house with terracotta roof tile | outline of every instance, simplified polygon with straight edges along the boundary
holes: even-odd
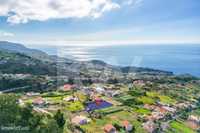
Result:
[[[122,126],[126,131],[127,132],[131,132],[133,130],[133,126],[132,123],[131,125],[129,121],[125,120],[124,122],[123,120],[121,124]]]
[[[61,86],[61,90],[64,91],[70,91],[74,89],[74,85],[69,84],[65,84],[65,86],[64,84],[62,88]]]
[[[33,105],[40,107],[44,107],[46,105],[46,101],[41,97],[36,98],[33,102]]]
[[[112,124],[108,124],[104,126],[104,129],[105,133],[117,133],[116,129]]]

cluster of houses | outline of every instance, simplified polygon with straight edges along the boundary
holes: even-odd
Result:
[[[176,109],[175,108],[164,105],[152,105],[146,104],[145,103],[144,108],[152,111],[151,114],[144,117],[146,121],[147,122],[143,123],[143,128],[150,133],[152,133],[156,130],[157,126],[156,127],[155,121],[160,120],[165,118],[167,114],[171,114],[173,117],[173,115],[176,111]],[[165,126],[166,128],[168,127],[166,126]]]
[[[74,85],[66,84],[61,87],[60,86],[60,90],[65,92],[69,91],[78,90],[82,92],[90,98],[90,103],[86,104],[86,108],[85,111],[89,112],[90,110],[94,110],[98,109],[105,108],[112,106],[113,105],[109,103],[100,98],[99,96],[105,96],[111,98],[119,95],[121,92],[120,88],[116,88],[115,86],[106,86],[96,85],[92,87],[85,87],[79,88]],[[151,111],[151,115],[145,115],[142,117],[146,120],[145,121],[142,125],[145,130],[150,133],[152,133],[156,130],[157,126],[154,121],[165,119],[167,114],[171,114],[171,116],[175,116],[173,115],[180,109],[188,108],[192,104],[187,102],[179,103],[175,104],[177,105],[172,106],[163,104],[158,102],[157,105],[154,105],[146,104],[142,107]],[[42,111],[46,113],[44,109],[49,103],[43,98],[39,95],[41,93],[29,92],[25,94],[28,97],[32,97],[34,98],[32,103],[37,110],[38,111]],[[82,115],[76,115],[71,118],[71,122],[75,125],[83,125],[87,124],[91,122],[91,119],[86,116]],[[188,122],[195,127],[197,124],[198,128],[200,124],[200,117],[194,115],[190,115],[188,118]],[[126,121],[122,121],[119,125],[127,132],[131,132],[133,130],[133,126],[129,121],[125,120]],[[117,133],[118,128],[117,130],[115,126],[115,125],[110,124],[106,124],[103,128],[104,132],[107,133]],[[70,95],[62,98],[63,101],[70,102],[74,102],[79,100],[77,96],[73,95]],[[132,84],[137,85],[144,86],[146,83],[150,84],[152,82],[149,82],[141,80],[135,80]],[[19,98],[19,104],[23,104],[23,100]]]
[[[99,85],[92,87],[78,87],[74,85],[66,84],[65,85],[60,87],[60,90],[65,91],[71,91],[77,89],[78,89],[83,92],[87,95],[96,94],[104,95],[106,96],[113,97],[120,94],[120,90],[115,88],[109,87],[103,86],[105,87],[103,87]]]
[[[152,82],[151,81],[147,81],[139,79],[135,79],[137,80],[134,80],[132,84],[138,86],[142,86],[140,87],[147,85],[148,84],[152,84]]]
[[[152,133],[154,132],[157,126],[156,125],[153,121],[149,120],[151,121],[148,121],[144,123],[143,122],[143,127],[147,132]]]
[[[91,95],[89,96],[99,94],[101,95],[104,95],[108,97],[113,97],[117,96],[122,92],[120,90],[116,88],[107,87],[103,86],[105,87],[98,86],[96,86],[91,88],[87,87],[83,87],[80,91],[84,92],[86,95]]]
[[[166,114],[170,113],[171,114],[175,113],[176,111],[176,109],[172,107],[166,106],[157,105],[153,105],[145,104],[144,107],[145,108],[152,111],[151,115],[147,116],[146,115],[146,120],[150,121],[154,121],[162,119],[166,116]]]
[[[116,96],[120,94],[120,90],[112,87],[107,87],[95,86],[90,88],[88,87],[84,87],[79,90],[84,93],[84,94],[89,96],[89,97],[92,101],[89,103],[88,104],[86,110],[94,110],[104,108],[111,106],[113,105],[109,103],[100,98],[99,95],[103,95],[108,97],[112,97]],[[75,125],[83,125],[88,124],[91,120],[91,119],[85,116],[81,115],[75,115],[71,120],[71,122]],[[103,128],[106,133],[116,133],[117,131],[115,127],[111,124],[108,124],[103,127]],[[133,127],[128,121],[124,121],[121,123],[121,127],[122,127],[128,132],[132,130],[133,128]],[[64,85],[64,87],[62,88],[64,91],[68,91],[74,89],[74,86],[70,85]],[[75,97],[73,96],[70,96],[66,97],[62,100],[69,101],[74,101],[79,100]]]
[[[2,78],[9,79],[25,79],[31,77],[31,75],[29,74],[2,74],[1,73],[0,78],[4,77]],[[0,63],[1,65],[1,60]]]
[[[144,80],[134,80],[133,83],[133,85],[144,86],[146,84]]]
[[[152,111],[150,115],[145,116],[146,123],[143,123],[144,130],[145,129],[150,133],[154,132],[156,129],[156,124],[154,123],[155,121],[165,119],[167,114],[169,114],[173,117],[174,117],[177,111],[181,109],[191,108],[195,108],[196,106],[188,102],[184,102],[186,103],[178,103],[172,107],[172,106],[167,105],[159,103],[157,105],[153,105],[145,104],[144,107],[145,108]],[[191,127],[199,128],[200,126],[200,117],[192,115],[191,114],[188,118],[188,124],[192,126]],[[161,125],[163,129],[164,129],[168,128],[168,124],[167,126],[166,123],[164,123]]]
[[[78,126],[88,124],[91,120],[91,119],[85,116],[79,115],[75,116],[71,119],[71,121],[73,124]],[[129,121],[125,120],[121,122],[119,126],[124,129],[127,133],[132,131],[133,130],[133,126],[132,123],[131,125]],[[105,133],[117,133],[117,131],[116,126],[115,128],[113,124],[107,124],[105,125],[104,125],[103,129]]]

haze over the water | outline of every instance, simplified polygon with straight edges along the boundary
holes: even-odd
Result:
[[[81,61],[96,60],[101,60],[113,65],[126,66],[146,67],[151,68],[165,70],[174,72],[176,74],[183,74],[188,73],[196,76],[200,76],[200,70],[199,72],[200,64],[200,45],[196,44],[180,44],[166,45],[168,44],[162,45],[145,44],[141,45],[121,45],[91,46],[50,46],[42,45],[39,47],[35,46],[30,48],[36,48],[44,51],[48,53],[48,54],[61,56],[67,58],[73,59]]]

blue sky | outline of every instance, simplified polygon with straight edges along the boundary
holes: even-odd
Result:
[[[42,2],[38,0],[16,0],[0,0],[0,40],[5,40],[30,44],[58,44],[62,45],[75,44],[88,44],[90,45],[107,43],[114,44],[119,44],[128,43],[132,44],[143,43],[200,43],[200,0],[91,0],[93,1],[85,0],[75,0],[71,3],[70,0],[45,0]]]

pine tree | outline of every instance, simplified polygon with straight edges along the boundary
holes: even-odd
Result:
[[[63,128],[65,124],[64,114],[59,110],[58,110],[54,117],[54,119],[55,119],[57,123],[60,128]]]

